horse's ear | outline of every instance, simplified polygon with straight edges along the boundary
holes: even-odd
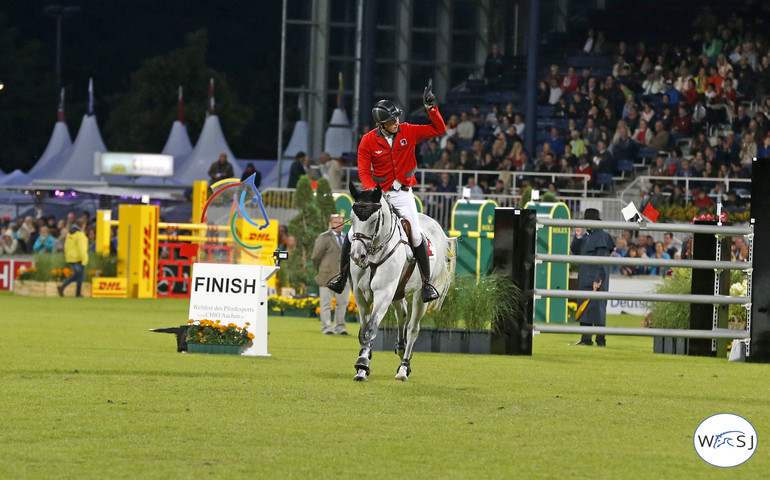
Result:
[[[350,181],[349,182],[349,190],[354,200],[354,201],[358,201],[359,192],[352,180]]]
[[[375,189],[375,198],[376,196],[375,202],[379,202],[382,196],[382,189],[380,184],[378,182]]]

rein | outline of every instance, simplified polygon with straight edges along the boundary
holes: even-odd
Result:
[[[358,232],[352,234],[352,241],[361,241],[366,249],[368,256],[374,256],[384,249],[390,243],[398,228],[398,220],[388,202],[391,218],[391,228],[387,235],[386,240],[376,246],[374,242],[379,236],[380,225],[384,218],[384,214],[381,207],[379,210],[374,232],[371,236]],[[401,244],[409,244],[403,240],[398,240],[393,246],[379,261],[375,262],[369,260],[363,265],[358,266],[363,269],[372,268],[371,277],[373,277],[377,268],[390,258]],[[366,241],[371,242],[367,247]]]

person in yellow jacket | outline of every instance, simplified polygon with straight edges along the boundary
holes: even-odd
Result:
[[[65,258],[73,272],[58,288],[59,295],[63,296],[65,288],[75,280],[77,283],[76,297],[82,297],[81,289],[84,278],[84,268],[88,263],[88,239],[84,231],[86,223],[86,219],[78,219],[72,226],[66,237],[64,246]]]

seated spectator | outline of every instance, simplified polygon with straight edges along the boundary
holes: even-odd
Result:
[[[679,115],[673,119],[671,126],[671,134],[674,140],[691,136],[692,132],[692,118],[688,113],[687,109],[684,105],[680,105],[678,111]]]
[[[658,120],[655,124],[655,133],[652,140],[649,145],[652,148],[656,151],[669,151],[669,136],[668,132],[664,129],[664,125],[662,120]]]
[[[459,160],[458,164],[454,167],[458,170],[474,170],[474,162],[470,159],[468,151],[460,151]]]
[[[12,255],[17,253],[21,253],[19,250],[19,244],[18,240],[15,236],[16,230],[16,224],[10,223],[6,228],[0,235],[0,253],[8,255]]]
[[[705,132],[699,132],[696,137],[691,143],[690,148],[690,153],[694,154],[697,152],[703,152],[706,148],[710,146],[710,143],[707,137]]]
[[[514,104],[510,102],[506,104],[503,114],[501,115],[508,120],[509,124],[513,124],[515,119],[516,114],[514,106]]]
[[[571,147],[571,151],[574,155],[578,157],[584,154],[586,146],[582,138],[581,139],[578,130],[571,130],[570,135],[571,139],[569,143]]]
[[[466,111],[461,113],[460,121],[456,127],[456,135],[459,139],[464,141],[469,142],[473,140],[475,135],[475,126],[469,117]]]
[[[648,146],[652,143],[653,135],[652,131],[649,129],[648,124],[644,119],[640,119],[638,128],[634,131],[632,136],[632,140],[643,146]]]
[[[501,115],[497,106],[493,106],[491,111],[486,115],[485,120],[486,125],[492,128],[496,128],[501,120]]]
[[[559,86],[558,82],[555,78],[550,80],[548,102],[548,104],[552,105],[556,105],[563,94],[563,92]]]
[[[571,94],[578,89],[578,78],[575,72],[573,67],[568,67],[568,73],[562,79],[560,87],[562,91],[566,94]]]
[[[686,103],[692,107],[695,105],[697,99],[698,93],[696,86],[695,80],[693,78],[689,78],[687,85],[683,93]]]
[[[624,119],[630,131],[634,131],[639,126],[640,116],[636,106],[632,106],[630,110],[628,116]]]
[[[583,155],[579,157],[578,163],[579,164],[575,171],[576,174],[589,175],[588,182],[588,189],[593,185],[594,179],[593,169],[590,165],[589,160],[587,155]],[[586,179],[582,176],[576,176],[573,181],[576,187],[581,189]]]
[[[619,160],[635,160],[638,149],[637,144],[630,138],[629,129],[625,126],[620,126],[617,137],[613,139],[612,150],[613,157]]]
[[[735,116],[733,118],[732,125],[732,129],[734,133],[742,134],[744,130],[748,128],[751,119],[746,112],[746,107],[743,105],[738,105]]]
[[[458,117],[455,115],[450,115],[448,122],[446,124],[446,131],[444,135],[440,139],[440,144],[441,148],[445,148],[449,140],[453,138],[457,135]]]
[[[585,142],[587,147],[591,147],[596,145],[600,137],[600,132],[599,128],[595,125],[593,117],[586,120],[586,125],[582,132],[582,136]]]
[[[558,101],[555,106],[555,110],[554,115],[559,118],[567,118],[569,113],[570,107],[567,103],[566,97],[562,96]]]
[[[766,136],[763,141],[762,145],[758,146],[756,156],[759,158],[766,158],[770,157],[770,136]]]
[[[464,188],[470,189],[470,198],[476,199],[480,199],[484,197],[484,190],[476,183],[476,179],[472,175],[468,177],[467,182]]]
[[[658,210],[667,203],[667,197],[663,194],[661,186],[659,183],[654,183],[652,187],[652,193],[649,195],[647,203],[653,207]]]
[[[654,125],[654,121],[656,116],[656,114],[649,102],[643,102],[642,107],[642,111],[640,114],[640,120],[642,119],[646,121],[648,125]]]
[[[744,130],[744,135],[749,134],[751,135],[755,143],[762,143],[765,136],[765,131],[756,119],[752,119],[749,123],[749,125],[745,131]]]
[[[41,252],[50,253],[54,252],[55,246],[55,241],[54,237],[50,234],[49,227],[46,225],[40,227],[40,233],[35,242],[33,246],[33,252]]]
[[[522,119],[522,117],[519,113],[514,115],[514,120],[513,125],[515,129],[516,133],[520,137],[524,135],[525,128],[525,124]]]
[[[447,172],[442,172],[440,178],[440,182],[436,186],[436,192],[453,193],[457,193],[457,186],[452,180],[451,175]]]
[[[743,136],[743,139],[741,143],[741,147],[739,155],[740,159],[740,163],[744,168],[748,167],[750,168],[754,158],[757,156],[757,146],[755,141],[750,133],[746,132]]]
[[[564,152],[565,141],[561,138],[559,130],[557,127],[551,127],[551,137],[547,141],[551,149],[555,155],[562,155]]]
[[[577,156],[572,153],[572,147],[570,143],[566,143],[564,147],[564,154],[561,158],[567,162],[568,166],[572,169],[576,168],[578,164],[578,160]]]
[[[424,168],[432,168],[439,160],[441,155],[441,151],[439,147],[438,141],[434,138],[429,141],[429,145],[428,150],[423,153],[421,157],[420,166]]]
[[[673,259],[676,258],[679,253],[679,250],[674,241],[673,233],[669,232],[665,232],[663,238],[663,245],[664,249],[669,255],[669,257]]]
[[[701,189],[697,191],[696,197],[693,200],[693,205],[698,207],[700,211],[701,209],[706,210],[713,208],[713,203],[711,199],[707,195],[707,190]]]
[[[603,140],[599,140],[597,144],[597,151],[593,158],[593,165],[592,167],[595,173],[613,173],[615,169],[614,159],[612,153],[607,148],[607,143]]]
[[[656,177],[667,177],[671,175],[669,169],[665,164],[666,159],[663,156],[659,155],[655,157],[655,162],[650,171],[650,175]],[[668,180],[660,179],[654,179],[651,183],[660,185],[664,187],[670,186],[672,182]]]
[[[651,96],[661,94],[665,89],[665,82],[662,76],[662,66],[656,65],[651,73],[647,74],[645,79],[642,84],[642,90],[643,98],[649,99]]]
[[[686,200],[684,195],[682,186],[675,184],[673,192],[668,198],[668,205],[671,206],[681,207],[684,208],[686,204]]]
[[[669,79],[666,82],[666,88],[663,93],[668,96],[669,103],[674,106],[678,106],[679,100],[679,91],[674,87],[673,80]]]
[[[705,93],[708,82],[708,76],[707,72],[708,64],[708,57],[705,57],[707,65],[699,67],[697,74],[693,79],[695,83],[696,92],[700,94]]]
[[[745,204],[743,200],[738,196],[735,190],[730,190],[726,192],[726,197],[722,201],[723,209],[730,213],[736,213],[745,210]]]
[[[654,243],[655,253],[651,258],[660,259],[672,259],[668,252],[666,252],[663,242],[659,241]],[[655,266],[654,267],[650,267],[649,271],[650,275],[659,275],[666,276],[670,273],[668,268]]]
[[[478,106],[471,106],[471,111],[468,117],[473,124],[476,131],[480,130],[484,125],[484,117],[480,112]]]
[[[620,266],[620,273],[627,277],[636,275],[636,272],[638,267],[634,266]],[[628,252],[626,257],[631,258],[638,258],[637,248],[633,245],[628,245]]]

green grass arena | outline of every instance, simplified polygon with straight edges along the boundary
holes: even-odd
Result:
[[[316,318],[270,317],[269,358],[176,353],[174,336],[148,332],[152,328],[176,326],[185,323],[189,300],[84,299],[16,297],[4,291],[0,296],[3,332],[0,416],[0,479],[93,478],[163,479],[172,478],[370,478],[455,479],[504,478],[653,479],[766,478],[770,465],[766,444],[770,438],[770,364],[730,363],[723,359],[652,354],[652,337],[608,337],[607,348],[569,346],[575,336],[542,334],[535,336],[532,357],[455,355],[415,353],[408,383],[393,381],[399,361],[394,353],[374,352],[370,382],[353,382],[358,326],[349,324],[350,337],[322,336]],[[757,452],[745,464],[724,470],[705,463],[693,449],[693,433],[703,419],[727,411],[747,418],[757,431]],[[639,317],[610,316],[609,326],[639,326]]]

